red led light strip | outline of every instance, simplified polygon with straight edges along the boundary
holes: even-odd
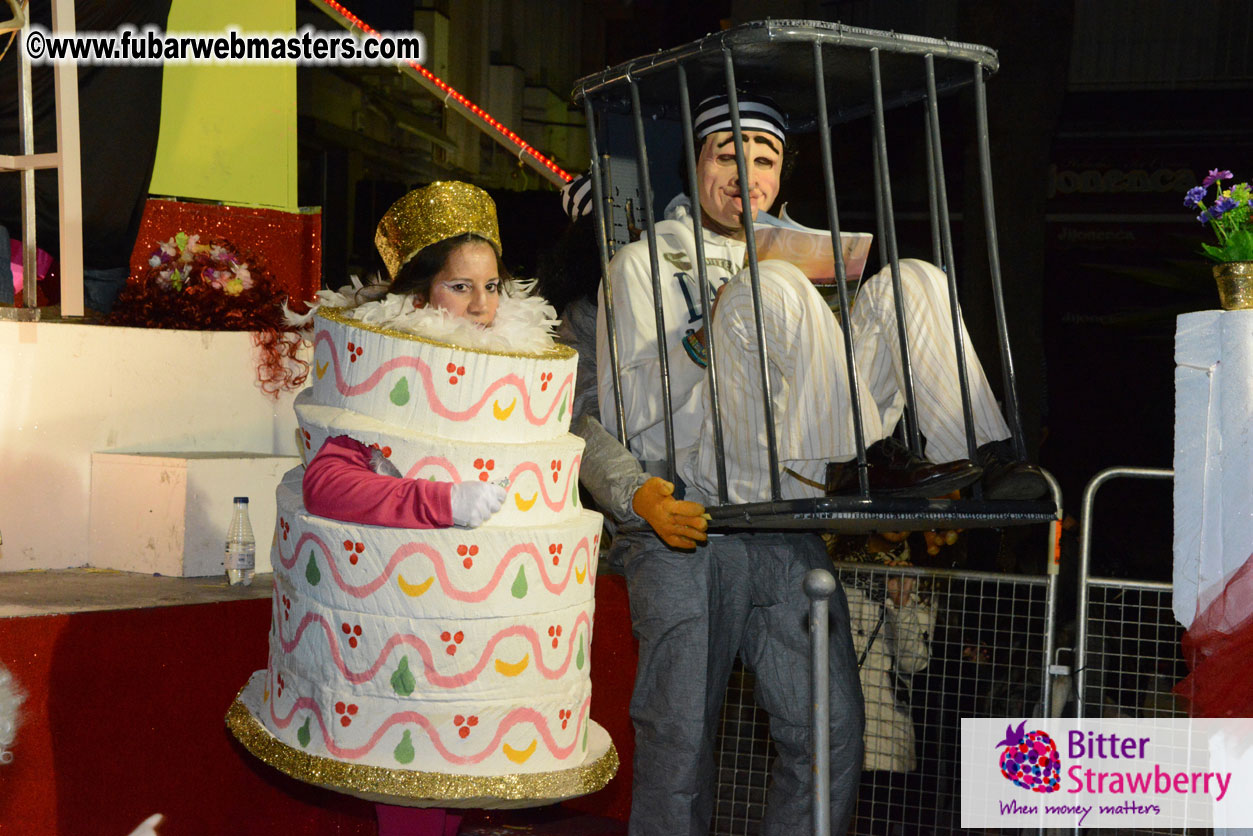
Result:
[[[445,102],[451,99],[496,131],[500,135],[518,148],[520,158],[524,153],[567,183],[574,178],[554,162],[537,151],[520,137],[447,83],[416,62],[402,62],[445,94]],[[323,5],[334,11],[341,18],[363,33],[377,37],[381,34],[371,27],[335,0],[314,0],[319,5]]]

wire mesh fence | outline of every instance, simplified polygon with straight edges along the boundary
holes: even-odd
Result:
[[[1183,630],[1173,616],[1170,584],[1116,580],[1096,579],[1089,582],[1084,696],[1084,715],[1094,717],[1186,717],[1186,707],[1172,692],[1172,687],[1188,673],[1179,649]]]
[[[1085,618],[1087,624],[1083,705],[1083,715],[1090,717],[1186,717],[1186,705],[1172,691],[1174,685],[1186,676],[1187,670],[1181,652],[1182,627],[1175,619],[1172,607],[1172,589],[1171,584],[1095,578],[1087,580],[1088,602]],[[1177,834],[1181,836],[1203,836],[1212,832],[1209,828],[1167,829],[1129,828],[1119,832],[1131,834]]]
[[[1091,548],[1097,492],[1112,481],[1144,485],[1155,481],[1168,489],[1173,483],[1173,470],[1128,467],[1105,469],[1091,479],[1083,494],[1081,548],[1079,559],[1079,603],[1076,656],[1080,666],[1075,675],[1080,691],[1077,711],[1083,717],[1166,718],[1187,716],[1185,703],[1174,694],[1173,687],[1187,675],[1187,668],[1182,653],[1183,627],[1174,619],[1171,583],[1091,576]],[[1117,832],[1132,834],[1176,834],[1180,836],[1200,836],[1213,832],[1208,828],[1125,828]]]
[[[1050,589],[1045,577],[980,573],[841,563],[836,568],[849,601],[854,647],[861,662],[860,675],[866,706],[866,758],[852,834],[946,834],[960,831],[959,722],[962,717],[1041,716]],[[737,668],[729,686],[717,748],[718,783],[712,832],[721,836],[757,835],[765,805],[771,749],[766,715],[752,702],[753,674]]]

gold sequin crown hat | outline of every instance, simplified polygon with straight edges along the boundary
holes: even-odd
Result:
[[[467,233],[474,233],[490,242],[498,255],[501,251],[496,208],[490,196],[483,190],[471,184],[458,181],[438,181],[408,193],[392,204],[379,222],[375,237],[375,245],[391,277],[395,277],[402,267],[425,247]]]

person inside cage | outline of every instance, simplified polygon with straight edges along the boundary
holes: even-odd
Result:
[[[579,477],[601,506],[620,518],[646,520],[659,537],[626,531],[614,539],[611,564],[626,576],[634,633],[639,641],[639,658],[630,710],[635,731],[634,783],[629,831],[634,836],[708,833],[714,804],[714,745],[727,680],[737,655],[755,675],[755,700],[770,715],[770,731],[776,754],[760,832],[767,836],[792,836],[812,832],[812,739],[808,641],[804,630],[809,604],[802,587],[806,572],[831,566],[821,539],[810,533],[736,533],[707,538],[703,504],[676,496],[676,484],[653,475],[664,472],[654,432],[632,429],[640,413],[657,410],[656,348],[650,370],[643,359],[643,334],[632,333],[633,353],[622,405],[639,462],[590,415],[579,416],[571,428],[587,441]],[[851,818],[862,763],[862,698],[843,593],[834,594],[830,601],[829,698],[832,707],[829,741],[832,832],[843,832]],[[601,414],[615,410],[608,376],[603,288],[598,301],[597,370]],[[620,250],[609,271],[616,280],[625,258],[637,273],[643,239]],[[690,438],[700,433],[700,418],[692,413],[676,417],[676,428]],[[626,318],[641,328],[644,307],[651,311],[651,299],[631,303]],[[697,168],[710,180],[718,174],[715,156],[703,154]],[[667,348],[672,357],[692,346],[682,329]],[[690,272],[691,256],[673,249],[668,264]],[[728,278],[733,268],[727,246],[712,255]],[[681,302],[690,285],[670,293],[665,303]],[[701,193],[700,202],[721,205],[721,196]],[[693,385],[695,374],[675,389]]]
[[[694,113],[698,199],[701,207],[706,274],[715,295],[711,315],[702,312],[690,195],[678,194],[655,226],[672,404],[677,473],[699,499],[717,497],[717,447],[712,429],[711,387],[707,376],[709,331],[713,331],[719,353],[723,447],[730,503],[769,500],[770,477],[757,336],[741,209],[741,193],[727,96],[704,98]],[[1038,468],[1012,459],[1007,443],[1010,432],[962,325],[978,461],[966,461],[967,445],[947,280],[939,267],[913,258],[899,262],[919,428],[926,439],[928,461],[917,458],[890,436],[906,405],[890,267],[863,283],[850,314],[871,493],[933,497],[964,487],[984,474],[984,496],[994,499],[1038,498],[1048,487]],[[857,453],[846,359],[840,325],[812,283],[793,263],[773,258],[758,264],[783,499],[857,490],[856,467],[844,467]],[[621,248],[609,268],[627,441],[647,467],[667,457],[649,248],[642,240]],[[738,97],[753,222],[778,223],[768,213],[778,195],[785,143],[784,117],[771,100],[743,92]],[[616,431],[603,290],[598,322],[598,381],[606,429]]]
[[[808,603],[802,591],[805,571],[831,565],[819,537],[803,533],[732,534],[706,539],[702,501],[716,496],[716,457],[707,380],[707,329],[714,329],[720,360],[728,498],[733,503],[767,499],[770,482],[746,248],[728,100],[723,96],[703,100],[695,113],[696,175],[707,276],[713,284],[716,306],[707,318],[701,310],[690,195],[677,196],[656,228],[665,332],[662,337],[669,366],[678,475],[688,491],[685,501],[675,497],[675,485],[649,474],[668,471],[649,245],[644,239],[619,249],[610,266],[625,434],[639,463],[588,415],[571,427],[587,440],[581,477],[602,506],[646,519],[660,538],[630,534],[617,538],[612,561],[626,576],[640,656],[631,710],[636,736],[631,834],[704,833],[712,814],[713,746],[723,694],[736,655],[756,674],[756,699],[770,716],[775,757],[762,834],[809,833],[812,787],[808,640],[803,631]],[[901,264],[911,341],[919,371],[919,419],[932,453],[958,460],[938,466],[911,457],[886,438],[903,409],[893,301],[886,273],[866,283],[853,323],[862,388],[872,490],[919,496],[940,496],[979,477],[980,467],[956,458],[966,451],[955,358],[945,283],[937,267],[908,260]],[[822,494],[827,463],[853,459],[855,444],[839,325],[802,271],[783,260],[759,264],[780,463],[785,467],[784,497]],[[839,592],[830,599],[830,791],[832,832],[842,832],[851,818],[862,761],[862,701],[845,597]],[[738,108],[750,177],[747,194],[754,220],[764,220],[778,193],[785,134],[780,111],[762,97],[740,95]],[[968,351],[977,434],[992,496],[1040,495],[1044,483],[1039,471],[1012,461],[1000,467],[987,444],[1010,436],[972,351]],[[598,297],[597,372],[601,411],[611,432],[617,427],[604,286]]]

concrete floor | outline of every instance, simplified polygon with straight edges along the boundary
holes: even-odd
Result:
[[[230,587],[221,577],[186,578],[168,577],[118,571],[83,568],[62,570],[41,570],[0,573],[0,618],[60,614],[77,612],[185,605],[270,597],[273,574],[258,574],[250,586]]]

